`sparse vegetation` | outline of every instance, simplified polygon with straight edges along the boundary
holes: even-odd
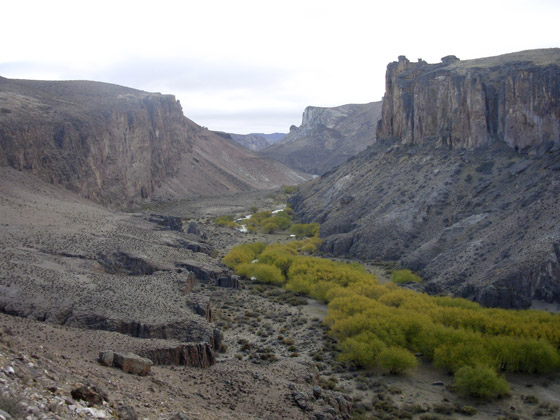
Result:
[[[255,232],[259,231],[263,233],[268,234],[288,229],[292,224],[292,220],[293,210],[289,208],[285,208],[284,210],[274,213],[268,210],[254,213],[251,218],[246,221],[246,226],[249,231]]]
[[[422,281],[421,277],[414,273],[408,269],[401,269],[392,271],[391,280],[398,284],[402,284],[411,282],[420,283]]]
[[[454,377],[456,389],[460,392],[473,397],[488,399],[488,398],[503,397],[509,395],[510,390],[509,386],[504,378],[496,374],[494,370],[488,367],[480,366],[471,367],[469,366],[464,366],[456,372]]]
[[[224,259],[224,263],[242,275],[251,276],[258,270],[269,267],[264,281],[280,285],[293,293],[305,295],[328,303],[328,315],[325,321],[330,330],[330,335],[338,341],[341,361],[353,363],[360,367],[368,368],[377,365],[385,367],[392,373],[398,373],[416,366],[418,361],[412,352],[418,352],[435,364],[457,374],[458,390],[473,395],[468,385],[476,381],[489,381],[489,391],[481,389],[479,398],[505,395],[504,379],[498,375],[498,371],[537,373],[554,372],[560,368],[560,316],[538,311],[517,311],[483,307],[465,299],[446,297],[435,297],[401,288],[393,282],[382,285],[360,265],[337,262],[308,255],[321,241],[315,237],[282,245],[249,244],[234,248]],[[404,278],[411,278],[409,273],[405,273]],[[250,264],[256,258],[258,263]],[[466,367],[472,370],[460,370]]]
[[[233,228],[236,228],[240,226],[234,221],[234,217],[231,215],[224,215],[226,216],[221,216],[216,218],[215,220],[215,224],[222,226]]]
[[[308,224],[294,224],[290,229],[290,233],[295,234],[298,238],[311,237],[318,237],[320,233],[320,225],[317,223],[310,223]]]

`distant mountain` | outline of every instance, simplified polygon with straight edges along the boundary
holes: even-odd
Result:
[[[301,127],[292,126],[288,135],[273,145],[261,151],[261,155],[274,158],[292,168],[311,174],[321,174],[342,163],[374,142],[377,122],[381,115],[381,101],[367,104],[350,104],[331,108],[307,107],[303,114]]]
[[[258,151],[263,149],[284,138],[287,135],[283,133],[274,133],[270,134],[258,133],[245,134],[247,135],[228,133],[231,138],[238,143],[247,148],[254,151]]]
[[[286,137],[287,133],[273,133],[269,134],[261,133],[251,133],[254,135],[260,136],[265,138],[270,144],[273,144],[281,140]]]
[[[211,195],[242,190],[275,188],[284,184],[291,185],[304,181],[304,177],[276,161],[259,156],[232,141],[202,127],[184,117],[181,106],[174,96],[146,92],[110,84],[86,81],[37,81],[0,78],[0,166],[8,166],[31,173],[50,183],[61,185],[97,202],[122,208],[145,199],[174,199],[194,194]]]
[[[489,306],[528,308],[537,300],[557,305],[560,301],[560,101],[560,48],[522,52],[475,60],[461,61],[452,56],[444,57],[441,63],[411,62],[404,57],[388,65],[383,110],[375,144],[336,169],[301,187],[292,205],[305,222],[320,221],[324,252],[367,260],[392,260],[420,273],[424,280],[421,287],[427,292],[465,297]]]

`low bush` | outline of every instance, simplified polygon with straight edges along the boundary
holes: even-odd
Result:
[[[409,283],[410,282],[421,283],[422,281],[421,277],[414,273],[410,270],[406,269],[399,269],[401,270],[396,270],[392,272],[391,280],[396,283],[399,284]]]
[[[404,348],[391,346],[392,347],[387,347],[381,351],[378,357],[379,363],[382,367],[388,369],[391,374],[399,374],[409,369],[415,369],[418,365],[418,361],[414,354]]]
[[[249,263],[257,258],[261,253],[264,249],[266,245],[261,242],[257,242],[253,243],[245,244],[234,247],[222,260],[224,264],[228,267],[235,270],[237,266],[244,263]]]
[[[255,277],[257,282],[272,284],[281,285],[286,281],[280,269],[277,268],[277,267],[266,264],[258,263],[245,263],[237,266],[236,271],[238,274],[248,278]]]
[[[454,387],[459,392],[472,397],[488,399],[489,398],[503,397],[509,395],[510,389],[505,379],[497,374],[492,368],[481,366],[463,366],[454,374]]]
[[[374,335],[367,331],[363,331],[362,333],[345,339],[340,344],[341,353],[339,357],[341,361],[352,361],[356,366],[364,368],[371,368],[375,365],[379,355],[386,347],[386,345]]]
[[[221,216],[216,218],[215,220],[215,224],[222,226],[233,228],[239,227],[239,226],[234,220],[233,216],[229,215],[225,215],[227,216]]]
[[[310,237],[319,236],[320,232],[320,225],[317,223],[311,223],[307,224],[295,224],[290,228],[290,232],[298,237]]]

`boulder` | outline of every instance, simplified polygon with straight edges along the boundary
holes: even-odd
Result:
[[[71,395],[74,400],[82,400],[94,404],[102,404],[104,400],[108,402],[108,397],[106,393],[95,385],[81,385],[71,391]]]
[[[103,365],[108,367],[112,367],[113,366],[114,358],[114,352],[109,350],[110,351],[103,351],[99,353],[99,363]]]
[[[151,360],[137,355],[133,353],[128,353],[122,354],[111,351],[102,351],[99,355],[99,361],[102,365],[115,367],[121,369],[125,372],[135,374],[142,376],[146,376],[150,371],[153,364]]]

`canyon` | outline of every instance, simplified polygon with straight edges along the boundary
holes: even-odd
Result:
[[[558,100],[560,81],[560,49],[530,51],[462,62],[454,57],[445,57],[439,64],[411,63],[404,57],[388,65],[382,115],[377,128],[376,142],[341,166],[302,187],[293,202],[294,208],[305,221],[316,221],[322,223],[323,250],[333,255],[354,257],[363,260],[389,260],[419,272],[425,280],[421,290],[465,297],[489,306],[527,308],[537,301],[554,305],[560,303],[560,234],[557,207],[560,194],[560,105]]]
[[[402,286],[419,292],[464,297],[491,307],[560,311],[560,49],[549,49],[464,61],[450,55],[437,64],[413,63],[403,57],[388,65],[384,101],[328,108],[307,107],[300,127],[293,126],[286,138],[256,153],[240,146],[227,134],[209,130],[186,118],[176,97],[97,82],[50,82],[0,79],[0,402],[19,416],[32,419],[101,418],[181,420],[186,419],[289,419],[342,420],[365,418],[459,418],[554,419],[558,413],[559,377],[507,374],[513,390],[509,398],[486,403],[456,394],[446,370],[427,365],[399,377],[377,368],[366,370],[339,360],[337,346],[323,322],[328,313],[324,304],[280,288],[234,275],[221,261],[234,245],[253,242],[284,243],[293,240],[288,232],[246,234],[214,223],[217,216],[245,217],[256,210],[278,210],[289,201],[300,221],[321,223],[322,255],[361,264],[387,282],[393,268],[407,267],[422,275],[422,282]],[[151,361],[140,376],[123,371],[123,359]]]
[[[298,127],[292,126],[288,135],[281,140],[259,152],[260,155],[274,158],[290,167],[303,172],[315,175],[319,175],[343,163],[349,158],[363,150],[375,141],[376,122],[379,118],[381,113],[381,102],[374,102],[366,104],[349,104],[331,108],[319,107],[308,107],[303,111],[302,124]]]

